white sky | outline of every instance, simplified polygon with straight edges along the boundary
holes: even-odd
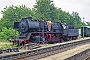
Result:
[[[71,11],[78,12],[81,18],[85,17],[83,18],[85,18],[84,21],[86,21],[90,22],[90,16],[89,18],[90,14],[90,9],[89,4],[90,6],[90,0],[53,0],[56,7],[60,8],[65,11],[71,13],[73,12]],[[27,6],[28,7],[32,8],[33,6],[34,4],[35,6],[36,0],[0,0],[0,10],[4,10],[2,9],[5,8],[7,6],[16,5],[14,6],[18,5],[22,5],[23,4]],[[0,13],[0,18],[2,16]]]

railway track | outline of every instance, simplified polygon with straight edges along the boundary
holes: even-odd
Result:
[[[74,48],[78,46],[90,43],[90,40],[88,39],[84,40],[79,40],[65,43],[59,44],[52,46],[40,48],[29,51],[19,53],[15,54],[11,54],[6,56],[1,56],[0,59],[7,60],[35,60],[46,57],[52,55],[62,52],[63,52],[70,49]],[[7,57],[8,57],[8,58],[7,59]]]
[[[90,44],[86,44],[84,45],[78,46],[72,49],[59,53],[58,53],[54,55],[53,55],[43,58],[37,60],[84,60],[88,57],[90,57]]]

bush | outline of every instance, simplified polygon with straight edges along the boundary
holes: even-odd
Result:
[[[3,30],[0,32],[0,41],[8,41],[10,39],[15,38],[16,35],[17,37],[18,33],[18,32],[11,28],[8,29],[5,27],[1,29]]]

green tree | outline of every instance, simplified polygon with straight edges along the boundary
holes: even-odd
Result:
[[[1,19],[0,21],[0,31],[1,33],[3,26],[4,28],[4,25]]]
[[[55,21],[56,19],[56,15],[57,17],[55,10],[56,12],[56,9],[54,5],[52,0],[36,0],[36,6],[35,4],[33,9],[35,12],[35,18],[37,19],[44,20],[48,20]]]
[[[15,21],[20,21],[22,17],[23,18],[33,15],[32,14],[31,9],[25,6],[26,5],[18,6],[13,6],[12,4],[12,6],[4,8],[5,9],[1,12],[3,15],[3,17],[1,19],[4,25],[8,28],[12,27],[12,29]]]
[[[73,17],[72,22],[73,20],[73,25],[74,25],[78,28],[80,28],[83,24],[83,22],[81,22],[81,16],[80,18],[79,13],[75,12],[72,12],[71,16]]]

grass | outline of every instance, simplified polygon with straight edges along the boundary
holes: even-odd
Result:
[[[0,50],[2,49],[13,48],[17,46],[12,44],[14,43],[6,42],[0,42]]]

